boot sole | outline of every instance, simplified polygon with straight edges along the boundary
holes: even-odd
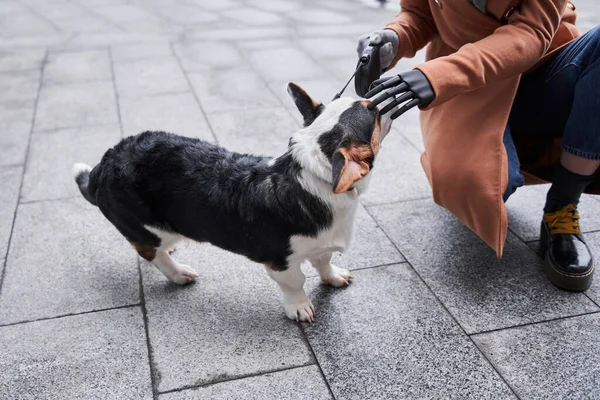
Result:
[[[544,259],[543,268],[545,273],[550,281],[556,286],[564,290],[577,291],[585,291],[591,286],[593,279],[593,273],[595,269],[595,265],[593,265],[589,272],[583,275],[571,275],[560,272],[553,264],[550,257],[548,255],[546,249],[541,249],[543,250],[542,254]]]

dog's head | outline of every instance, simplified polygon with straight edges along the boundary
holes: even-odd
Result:
[[[340,193],[350,190],[356,182],[365,177],[371,170],[382,141],[389,131],[391,126],[391,119],[387,116],[381,116],[377,108],[370,111],[367,107],[369,100],[358,100],[348,97],[344,97],[333,101],[326,106],[314,100],[300,87],[293,83],[288,83],[288,91],[304,119],[304,125],[303,134],[307,134],[314,139],[314,147],[321,153],[331,166],[331,180],[334,193]]]

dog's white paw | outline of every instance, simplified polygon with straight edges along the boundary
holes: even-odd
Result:
[[[313,322],[316,313],[314,307],[308,298],[304,302],[284,302],[284,307],[286,315],[289,318],[296,321]]]
[[[172,281],[180,285],[184,285],[190,283],[196,279],[199,275],[190,267],[186,265],[178,264],[179,269],[171,278]]]
[[[325,276],[321,276],[321,280],[323,284],[329,285],[335,287],[339,287],[348,286],[353,277],[349,271],[345,269],[337,267],[333,265],[331,267],[331,273]]]

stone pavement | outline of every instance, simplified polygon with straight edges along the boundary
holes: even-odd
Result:
[[[354,245],[347,255],[337,256],[337,264],[354,270],[355,283],[343,290],[322,287],[311,270],[307,290],[319,313],[314,324],[298,324],[285,319],[277,289],[259,265],[207,245],[180,247],[175,258],[198,268],[200,279],[186,288],[170,284],[154,267],[141,260],[102,215],[79,195],[70,173],[73,162],[94,163],[122,137],[148,129],[161,129],[214,141],[232,149],[274,155],[282,152],[301,119],[284,90],[288,81],[298,82],[320,101],[328,102],[350,75],[356,62],[355,45],[357,36],[383,26],[394,15],[394,4],[386,9],[373,8],[368,0],[1,0],[0,5],[0,229],[0,399],[24,398],[293,399],[539,398],[560,399],[600,398],[600,278],[587,293],[566,293],[551,286],[541,271],[536,240],[545,187],[521,188],[507,205],[511,221],[506,254],[502,261],[454,217],[434,204],[418,159],[423,148],[414,109],[396,123],[380,155],[370,191],[364,196]],[[600,201],[586,195],[580,210],[590,243],[600,258]],[[599,2],[577,1],[581,28],[586,31],[600,22]],[[398,70],[411,68],[423,59],[422,51],[415,59],[401,61]]]

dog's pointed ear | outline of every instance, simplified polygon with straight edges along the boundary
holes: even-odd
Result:
[[[304,89],[294,83],[290,82],[288,85],[287,90],[304,119],[304,127],[308,126],[313,123],[316,118],[320,115],[324,108],[323,104],[316,101],[309,96]]]
[[[350,190],[354,183],[361,179],[369,173],[374,157],[373,152],[369,144],[356,141],[352,141],[348,146],[341,146],[335,151],[332,157],[332,184],[334,193],[338,194]]]

